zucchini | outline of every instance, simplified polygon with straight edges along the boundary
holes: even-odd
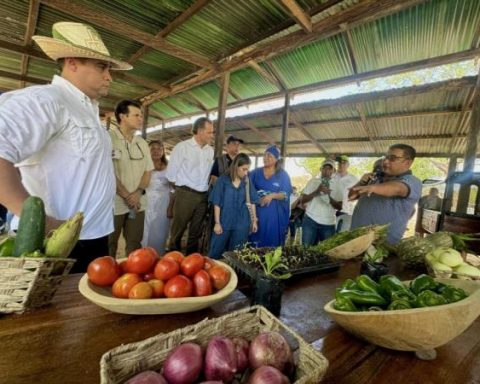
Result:
[[[29,196],[23,203],[19,224],[16,237],[13,255],[14,256],[18,257],[25,253],[31,253],[37,250],[42,250],[43,248],[45,233],[45,223],[46,217],[43,200],[35,196]]]

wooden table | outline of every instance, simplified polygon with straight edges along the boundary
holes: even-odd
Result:
[[[187,314],[147,316],[122,315],[109,312],[90,303],[78,293],[77,286],[80,275],[71,275],[62,285],[57,293],[51,306],[21,315],[6,315],[0,318],[0,383],[10,384],[31,383],[49,384],[64,383],[78,383],[87,384],[99,382],[99,363],[101,355],[110,349],[124,343],[142,340],[162,332],[168,332],[199,321],[206,317],[215,317],[247,306],[250,302],[240,291],[236,291],[225,301],[209,309]],[[331,320],[323,310],[324,304],[331,300],[334,290],[345,278],[358,275],[359,267],[358,263],[347,263],[338,272],[310,277],[288,283],[283,298],[281,320],[290,326],[325,355],[330,363],[324,383],[389,383],[436,383],[449,384],[480,383],[480,319],[476,320],[468,330],[448,344],[437,349],[438,357],[433,361],[419,361],[412,353],[387,350],[364,342],[346,333]]]

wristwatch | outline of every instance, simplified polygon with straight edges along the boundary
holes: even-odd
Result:
[[[145,189],[141,188],[137,188],[137,190],[141,192],[142,195],[145,195],[146,192]]]

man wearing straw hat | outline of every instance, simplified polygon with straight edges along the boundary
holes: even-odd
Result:
[[[127,70],[133,68],[128,64],[112,58],[96,30],[82,23],[60,22],[53,25],[52,32],[53,38],[33,35],[33,39],[48,56],[57,62],[62,71],[60,76],[55,75],[51,84],[31,87],[7,93],[0,97],[0,202],[16,215],[20,214],[23,202],[29,194],[43,198],[47,214],[47,231],[54,228],[78,211],[82,211],[85,217],[80,239],[71,256],[77,259],[72,271],[77,272],[85,271],[88,264],[95,257],[108,254],[108,234],[114,230],[112,216],[115,191],[115,178],[111,157],[112,146],[107,131],[100,124],[98,99],[108,94],[111,79],[110,70]],[[20,176],[15,168],[20,170]]]

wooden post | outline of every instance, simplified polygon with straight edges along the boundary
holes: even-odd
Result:
[[[148,126],[149,109],[149,105],[145,105],[143,109],[144,117],[143,125],[142,130],[142,136],[145,140],[147,137],[147,135],[146,130]]]
[[[285,96],[285,104],[283,112],[282,126],[281,137],[281,156],[283,160],[285,159],[287,151],[288,133],[289,119],[290,111],[290,95],[287,93]]]
[[[447,181],[445,190],[444,195],[444,200],[442,206],[441,213],[442,211],[442,217],[446,212],[450,212],[452,209],[453,186],[453,184],[448,181],[455,171],[456,169],[457,161],[457,157],[453,156],[449,160],[447,176]]]
[[[471,183],[467,180],[473,180],[473,175],[480,131],[480,72],[477,77],[477,81],[473,103],[472,112],[470,122],[470,128],[467,135],[466,146],[466,150],[464,160],[463,172],[466,174],[467,183],[460,186],[457,209],[457,213],[467,213],[471,187]]]
[[[217,125],[215,136],[215,157],[218,157],[222,155],[223,151],[225,124],[226,111],[229,86],[230,73],[228,72],[221,76],[220,83],[221,88],[220,91],[218,108]]]

